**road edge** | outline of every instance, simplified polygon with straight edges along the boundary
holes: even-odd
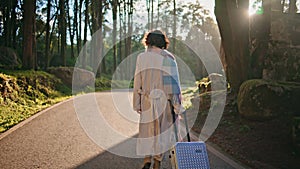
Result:
[[[224,161],[231,166],[237,169],[250,169],[250,167],[246,166],[237,160],[227,153],[223,151],[216,145],[210,142],[205,142],[207,149],[211,153],[219,158]],[[190,133],[192,140],[199,140],[199,139],[193,131],[190,131]]]
[[[12,133],[16,130],[20,128],[30,122],[34,119],[45,113],[50,110],[58,106],[74,99],[74,97],[70,97],[72,98],[69,98],[65,100],[50,106],[50,107],[47,108],[36,113],[30,117],[13,126],[13,127],[4,132],[0,134],[0,141]]]

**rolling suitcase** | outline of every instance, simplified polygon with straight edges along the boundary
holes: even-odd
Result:
[[[188,142],[178,142],[178,137],[177,132],[178,130],[176,125],[174,125],[175,138],[177,142],[171,149],[170,152],[170,157],[172,169],[210,169],[209,161],[206,147],[205,143],[201,141],[195,142],[191,142],[189,132],[186,115],[186,111],[182,114],[184,115],[184,119],[187,135]],[[170,103],[172,112],[173,122],[174,124],[176,120],[176,119],[172,104]]]

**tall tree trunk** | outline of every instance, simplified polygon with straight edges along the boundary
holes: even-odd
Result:
[[[124,40],[124,53],[123,60],[128,54],[128,49],[126,47],[127,41],[128,39],[126,38],[127,34],[127,28],[128,30],[127,25],[127,17],[128,13],[127,8],[128,4],[127,6],[126,0],[122,1],[124,2],[123,11],[123,29],[124,27],[123,31],[124,30],[123,34],[125,35]],[[149,27],[149,24],[148,25]]]
[[[158,15],[156,23],[156,28],[158,28],[158,26],[160,19],[159,21],[160,17],[160,0],[157,0],[157,17]]]
[[[15,48],[17,46],[16,43],[16,37],[17,29],[16,22],[17,24],[16,17],[16,12],[17,4],[17,0],[10,0],[12,1],[7,1],[5,2],[1,5],[2,7],[1,11],[3,23],[3,28],[4,46]]]
[[[277,12],[278,11],[284,12],[282,11],[284,11],[285,3],[286,0],[272,0],[271,3],[272,9]]]
[[[69,1],[69,0],[66,1],[67,5],[67,10],[68,26],[69,34],[70,38],[71,48],[71,58],[75,58],[74,49],[74,32],[71,25],[71,18],[69,4],[70,6]]]
[[[79,17],[78,15],[79,19],[79,23],[78,21],[79,25],[77,26],[79,26],[78,31],[77,42],[79,46],[80,49],[82,46],[82,38],[81,40],[82,36],[81,38],[82,32],[82,23],[81,25],[82,21],[82,9],[84,0],[79,0]]]
[[[252,26],[250,27],[254,29],[253,31],[257,32],[254,40],[252,41],[253,47],[251,55],[251,77],[254,78],[263,78],[263,71],[264,57],[267,55],[270,37],[271,21],[271,1],[273,0],[263,0],[262,3],[263,10],[264,12],[261,16],[257,16],[257,19],[260,18],[258,25],[260,25],[259,27],[253,28]]]
[[[290,0],[289,5],[289,14],[293,15],[296,14],[297,6],[296,5],[296,1],[298,0]]]
[[[60,56],[63,60],[63,66],[66,66],[66,56],[65,52],[66,44],[66,22],[65,5],[65,1],[63,0],[59,0],[59,9],[60,13],[59,18],[59,30],[61,37],[60,41],[61,46],[60,51]]]
[[[16,40],[17,32],[17,24],[16,26],[17,20],[16,15],[16,11],[18,0],[13,0],[12,3],[11,17],[12,19],[11,18],[12,23],[11,21],[12,38],[11,46],[16,49],[17,45],[17,38]]]
[[[105,38],[106,33],[106,29],[101,29],[103,30],[101,42],[102,42],[102,48],[101,57],[103,57],[102,60],[100,70],[100,72],[105,74],[106,72],[107,74],[106,61],[104,55],[104,47],[103,38]]]
[[[150,0],[146,0],[147,7],[148,19],[148,30],[151,30],[151,26],[150,13],[150,7],[151,3],[150,5]]]
[[[122,44],[123,38],[122,33],[123,35],[122,26],[122,18],[123,20],[122,15],[123,17],[122,13],[121,4],[120,0],[118,4],[119,12],[119,40],[120,38],[119,45],[119,51],[118,49],[119,57],[119,64],[122,60]]]
[[[0,3],[0,13],[4,14],[2,13],[4,13],[4,7],[2,3]],[[1,21],[3,24],[4,20],[5,20],[3,15],[2,16],[0,19],[0,23]],[[4,30],[3,27],[0,27],[0,31],[2,34]],[[4,42],[0,42],[0,45],[4,45],[2,43]]]
[[[93,65],[94,64],[96,59],[95,57],[97,56],[97,52],[99,48],[97,50],[97,37],[94,36],[94,34],[97,30],[98,26],[97,16],[97,12],[98,8],[96,0],[91,0],[91,20],[92,22],[90,26],[91,26],[90,29],[91,29],[90,31],[92,36],[91,45],[90,44],[91,48],[91,53],[92,53],[89,61],[89,65]]]
[[[5,18],[3,25],[4,23],[4,43],[5,41],[4,45],[9,47],[10,45],[10,29],[11,31],[10,27],[11,23],[10,25],[11,21],[10,14],[11,8],[11,4],[9,1],[4,9],[4,13],[3,14],[4,20]]]
[[[45,55],[46,61],[45,66],[46,70],[49,66],[50,56],[49,58],[50,42],[50,22],[51,6],[51,0],[47,0],[47,14],[46,29],[46,36],[45,38],[46,42],[45,51]]]
[[[153,22],[154,18],[154,0],[151,0],[151,30],[153,30],[154,26],[154,22],[153,24],[154,20]]]
[[[34,70],[37,70],[39,68],[38,65],[38,61],[36,60],[38,60],[37,56],[38,58],[37,51],[37,47],[36,34],[35,36],[36,30],[36,20],[34,16],[33,23],[33,32],[32,39],[33,39],[32,43],[33,49],[33,54],[32,52],[34,60],[34,61],[33,65],[34,63]],[[36,7],[35,5],[34,11],[36,11]]]
[[[86,67],[87,55],[87,47],[86,49],[87,45],[86,46],[87,38],[88,29],[89,21],[89,0],[85,0],[85,17],[84,32],[84,46],[82,60],[82,66],[85,70]]]
[[[177,21],[176,16],[176,0],[173,0],[173,18],[174,22],[173,29],[173,46],[172,44],[173,48],[173,52],[176,53],[176,35],[177,23],[176,19]]]
[[[102,54],[102,42],[103,44],[102,37],[102,14],[102,1],[100,0],[92,0],[92,5],[91,3],[92,9],[92,36],[92,46],[91,44],[93,54],[91,58],[91,64],[93,68],[93,71],[101,70],[101,66],[98,64],[101,64],[97,61],[101,60]],[[99,65],[100,67],[100,68],[98,67]]]
[[[127,50],[127,52],[126,56],[130,55],[131,53],[131,46],[132,40],[131,40],[133,28],[132,15],[133,17],[133,2],[132,0],[128,0],[128,21],[127,26],[128,24],[127,28],[128,26],[127,42],[126,46]]]
[[[91,0],[91,11],[92,9],[91,13],[92,23],[92,28],[91,35],[92,35],[97,31],[98,27],[98,16],[97,11],[98,13],[97,9],[98,11],[98,3],[97,1],[99,0]]]
[[[35,60],[34,55],[35,51],[34,50],[34,46],[35,33],[33,32],[34,28],[35,20],[35,12],[36,0],[24,0],[24,13],[23,18],[24,16],[23,35],[23,67],[26,69],[35,69],[35,63],[34,65]]]
[[[128,15],[126,16],[128,16],[127,23],[127,29],[128,29],[126,37],[126,43],[125,45],[126,53],[125,57],[129,56],[132,52],[132,47],[131,49],[132,44],[132,40],[133,24],[133,20],[132,22],[133,16],[133,0],[128,0],[128,6],[127,10]],[[131,65],[133,64],[132,62],[128,62],[127,65],[128,69],[130,69],[134,66]],[[153,23],[151,20],[151,27],[153,27]]]
[[[104,70],[104,74],[106,72],[105,69],[106,69],[105,64],[104,52],[103,35],[103,2],[102,0],[98,0],[99,2],[98,1],[99,7],[99,13],[98,22],[100,34],[99,35],[99,39],[100,55],[100,62],[102,59],[102,62],[98,63],[97,63],[99,74],[103,72],[101,71]]]
[[[55,37],[53,35],[55,31],[55,26],[58,19],[57,20],[58,11],[56,11],[56,13],[54,15],[54,20],[52,24],[52,29],[50,34],[50,38],[49,43],[50,41],[50,46],[51,46],[52,39]],[[50,63],[52,59],[51,55],[52,57],[54,52],[54,47],[52,47],[51,49],[50,47],[49,61],[49,66],[50,64]]]
[[[249,1],[239,0],[235,1],[223,0],[215,0],[215,12],[221,36],[222,46],[224,50],[225,58],[227,67],[226,68],[226,72],[227,78],[230,83],[232,90],[236,95],[240,87],[241,83],[249,78],[249,69],[250,65],[249,60],[249,20],[248,13]]]
[[[113,42],[113,71],[115,71],[117,66],[117,55],[116,40],[117,34],[116,36],[117,29],[116,31],[117,27],[117,10],[118,0],[112,0],[112,4],[113,16],[113,36],[112,34],[113,38],[112,36]]]
[[[76,46],[77,54],[81,53],[80,52],[80,48],[81,46],[79,42],[80,42],[79,39],[80,34],[79,36],[78,22],[77,17],[78,19],[78,10],[80,10],[82,9],[79,9],[78,4],[78,0],[74,0],[74,17],[73,30],[74,34],[76,37]]]

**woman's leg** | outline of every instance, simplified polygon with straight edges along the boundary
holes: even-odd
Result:
[[[163,155],[161,154],[159,155],[155,155],[154,158],[154,162],[153,169],[160,169],[161,162],[163,158]]]
[[[144,160],[144,164],[147,163],[151,163],[151,156],[145,156]]]
[[[145,156],[143,163],[143,168],[141,169],[150,169],[151,163],[151,156]]]

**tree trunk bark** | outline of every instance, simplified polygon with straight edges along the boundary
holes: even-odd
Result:
[[[75,58],[74,49],[74,32],[72,28],[71,22],[71,18],[69,6],[70,6],[69,1],[69,0],[66,1],[67,5],[67,12],[68,24],[69,32],[71,47],[71,58]]]
[[[227,78],[230,84],[232,91],[237,94],[239,87],[243,81],[249,79],[249,70],[250,66],[249,57],[249,21],[248,12],[249,2],[241,0],[234,1],[224,0],[215,0],[215,12],[221,36],[222,45],[224,50],[225,57],[227,67],[226,72]]]
[[[82,68],[84,69],[86,68],[87,54],[86,41],[87,43],[87,34],[89,22],[89,0],[85,0],[85,18],[84,33],[84,46],[82,60]]]
[[[296,0],[290,0],[289,7],[289,14],[293,15],[296,14],[296,10],[297,8],[296,4]]]
[[[91,58],[91,63],[93,70],[96,73],[97,70],[101,70],[102,69],[98,67],[98,64],[101,68],[99,60],[101,60],[102,54],[102,42],[103,44],[102,35],[102,12],[102,1],[100,0],[92,0],[92,10],[93,15],[92,22],[92,31],[93,36],[92,37],[92,46],[91,44],[93,54]]]
[[[47,14],[46,29],[46,34],[45,41],[46,39],[45,54],[46,61],[45,65],[45,69],[48,69],[49,65],[50,57],[49,58],[50,42],[50,22],[51,6],[51,0],[47,0]]]
[[[176,53],[176,31],[177,27],[176,14],[176,0],[173,0],[173,18],[174,22],[173,29],[173,44],[172,45],[173,49],[173,53]]]
[[[255,28],[251,25],[251,29],[254,29],[249,32],[253,33],[256,32],[254,37],[252,37],[256,39],[251,39],[252,44],[251,61],[251,77],[254,78],[262,78],[263,72],[264,57],[267,55],[269,42],[270,38],[271,20],[271,0],[262,0],[262,5],[264,13],[261,15],[256,17],[256,24],[260,26]]]
[[[32,55],[33,59],[33,69],[36,70],[39,68],[38,65],[37,56],[38,58],[37,52],[37,48],[36,43],[37,45],[36,37],[35,32],[36,34],[36,25],[35,12],[34,14],[33,25],[33,29],[32,40],[33,38],[32,45],[33,50],[32,48],[33,54],[32,52],[33,56]],[[34,11],[36,11],[36,4],[34,7]]]
[[[74,0],[74,17],[73,30],[74,36],[77,36],[73,38],[76,38],[76,46],[77,54],[81,53],[80,52],[80,48],[79,37],[78,22],[78,11],[79,9],[78,4],[78,0]]]
[[[127,42],[127,38],[126,38],[128,27],[126,26],[127,24],[127,17],[128,19],[127,14],[128,16],[127,10],[127,6],[128,6],[125,0],[122,2],[124,2],[123,11],[123,29],[124,27],[123,31],[124,30],[123,34],[125,35],[124,38],[124,53],[123,60],[128,54],[128,50],[126,46]],[[149,12],[148,14],[148,20],[149,22]],[[149,23],[148,22],[148,27],[149,27]],[[148,3],[148,0],[147,1]]]
[[[35,33],[33,32],[34,28],[35,20],[35,10],[36,0],[24,0],[24,13],[23,18],[24,16],[23,35],[23,68],[28,69],[35,69],[35,63],[34,65],[35,60],[34,55],[35,51],[33,51],[34,49],[34,43]]]
[[[285,2],[285,0],[281,1],[283,0],[272,0],[271,5],[273,10],[277,12],[281,12],[281,14],[284,10]]]
[[[119,40],[120,38],[119,45],[119,50],[118,48],[119,54],[119,62],[123,61],[122,60],[122,44],[123,38],[122,33],[123,35],[122,26],[122,18],[123,20],[122,16],[123,18],[122,13],[121,4],[119,1],[118,5],[119,11]]]
[[[158,1],[157,4],[157,17],[158,15],[156,23],[156,27],[157,29],[160,19],[159,21],[160,17],[160,0],[156,0]]]
[[[112,36],[113,42],[113,71],[115,71],[117,66],[117,55],[116,40],[117,22],[117,9],[118,5],[117,7],[118,3],[117,0],[112,0],[112,4],[113,16],[113,36],[112,34],[113,38]]]
[[[66,21],[65,6],[65,2],[64,0],[60,0],[59,3],[59,9],[60,13],[59,18],[60,18],[59,21],[59,26],[60,24],[59,30],[61,37],[60,41],[61,46],[60,51],[60,57],[62,58],[63,62],[63,66],[66,66],[66,57],[65,53],[66,43]]]
[[[147,17],[148,21],[147,20],[148,23],[148,30],[151,30],[151,25],[150,12],[150,0],[146,0],[147,7],[148,19]]]
[[[58,11],[56,11],[56,13],[54,15],[54,20],[52,24],[52,29],[50,35],[50,40],[49,41],[51,45],[52,38],[55,37],[53,35],[55,31],[55,26],[58,19],[57,20]],[[50,62],[51,62],[52,58],[51,56],[53,56],[54,48],[55,47],[50,48],[49,61]],[[50,63],[48,64],[50,65]]]
[[[7,3],[7,5],[4,11],[4,15],[3,13],[5,20],[3,24],[4,24],[4,32],[5,42],[5,46],[11,47],[10,46],[10,33],[11,27],[10,29],[11,23],[10,25],[11,21],[10,13],[11,9],[11,4],[9,3]]]
[[[97,6],[98,8],[97,3],[96,1],[98,0],[91,0],[91,17],[92,21],[91,28],[91,32],[90,30],[92,37],[91,46],[91,52],[92,52],[89,64],[92,65],[94,64],[96,59],[95,58],[97,55],[97,51],[99,48],[97,50],[97,37],[92,36],[95,35],[94,34],[97,30],[98,25],[97,16],[97,9],[98,11]]]
[[[16,23],[17,25],[16,11],[18,0],[13,0],[12,3],[12,7],[11,14],[12,20],[11,18],[12,22],[11,24],[12,32],[12,37],[11,41],[12,39],[11,46],[12,48],[16,49],[17,45],[17,37],[16,39],[17,33],[17,27]]]
[[[126,45],[127,51],[126,57],[131,54],[132,51],[131,50],[132,39],[131,39],[133,28],[132,22],[133,10],[133,1],[131,0],[129,0],[128,3],[129,4],[128,9],[128,21],[127,19],[128,23],[127,26],[128,28],[127,41]],[[153,26],[153,23],[152,24]]]
[[[128,53],[127,53],[126,57],[130,55],[132,52],[132,40],[133,24],[133,0],[131,0],[129,1],[129,5],[128,22],[128,26],[127,45],[126,43]],[[136,64],[132,62],[132,58],[131,60],[130,58],[131,62],[129,62],[128,69],[129,69],[131,73],[132,71],[131,69],[134,67],[133,64]],[[151,17],[152,19],[151,24],[153,29],[153,0],[152,2],[152,17]]]
[[[153,22],[154,18],[154,0],[151,0],[151,30],[153,30],[154,26],[153,27],[154,24],[154,20]]]
[[[80,52],[82,45],[82,38],[81,40],[82,36],[81,38],[82,32],[82,23],[81,25],[82,21],[82,8],[84,0],[78,0],[80,1],[79,4],[79,14],[78,18],[79,16],[79,22],[77,22],[81,24],[78,25],[78,31],[77,42],[80,50],[78,51]]]
[[[104,68],[105,68],[105,63],[104,52],[103,47],[104,49],[103,38],[103,2],[102,0],[98,0],[99,8],[99,15],[98,22],[100,34],[98,35],[100,36],[99,39],[100,55],[100,60],[98,61],[102,61],[97,63],[99,73],[101,74],[103,69]],[[105,74],[105,69],[104,71]]]

